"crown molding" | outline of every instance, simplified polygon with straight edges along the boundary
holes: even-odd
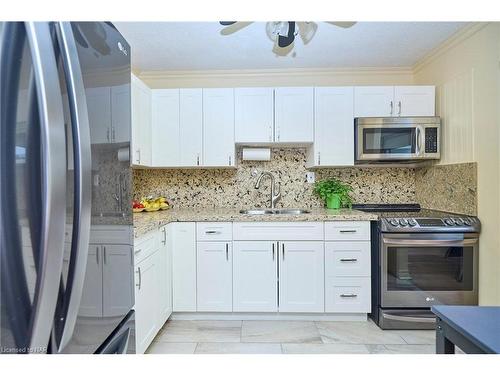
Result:
[[[264,77],[317,76],[334,75],[338,76],[383,74],[390,75],[413,75],[412,67],[361,67],[359,68],[335,68],[325,69],[309,68],[291,69],[253,69],[231,70],[214,70],[192,71],[144,71],[138,72],[137,76],[141,79],[152,80],[158,79],[181,78],[187,79],[206,78],[241,78]]]
[[[487,22],[473,22],[458,31],[449,38],[442,43],[431,50],[430,52],[417,62],[415,63],[411,69],[414,75],[420,71],[420,70],[452,48],[469,38],[485,27],[491,23]]]

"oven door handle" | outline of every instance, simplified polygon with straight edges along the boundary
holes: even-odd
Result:
[[[400,321],[404,322],[419,323],[435,323],[437,318],[433,317],[414,317],[401,315],[397,315],[385,313],[382,313],[384,319]]]
[[[470,245],[475,245],[479,242],[477,238],[473,239],[453,240],[441,240],[437,239],[433,240],[423,240],[401,239],[383,238],[383,243],[387,245],[406,246],[410,247],[411,246],[430,246],[428,245],[437,246],[454,246],[456,247]]]

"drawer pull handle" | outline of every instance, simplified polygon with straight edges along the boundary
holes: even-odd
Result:
[[[351,230],[340,230],[340,233],[355,233],[358,231],[354,229],[349,229]]]
[[[345,298],[353,298],[357,297],[357,294],[341,294],[340,297]]]
[[[209,230],[204,232],[206,233],[204,234],[219,234],[222,232],[214,230]]]
[[[355,258],[343,258],[339,260],[342,262],[357,262],[357,259]]]
[[[226,242],[225,248],[226,252],[226,261],[229,261],[229,246]]]

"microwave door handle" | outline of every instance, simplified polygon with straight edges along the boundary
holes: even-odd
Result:
[[[422,133],[420,128],[419,125],[416,129],[416,153],[419,157],[421,153],[421,135]]]
[[[61,52],[61,59],[65,75],[72,126],[75,173],[75,201],[72,246],[70,266],[73,277],[68,282],[66,293],[70,293],[64,321],[64,325],[58,347],[58,352],[62,351],[71,339],[74,329],[80,304],[86,268],[89,242],[91,214],[90,210],[91,202],[91,159],[90,132],[85,92],[77,49],[70,22],[57,22],[56,27],[58,40]]]

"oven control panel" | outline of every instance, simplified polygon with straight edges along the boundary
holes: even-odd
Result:
[[[402,217],[386,218],[382,219],[382,225],[386,231],[398,231],[411,232],[416,231],[425,232],[429,231],[464,232],[479,232],[480,226],[479,220],[475,217],[463,216],[458,217],[449,216],[451,217],[433,218],[427,217],[423,218],[413,217]]]

